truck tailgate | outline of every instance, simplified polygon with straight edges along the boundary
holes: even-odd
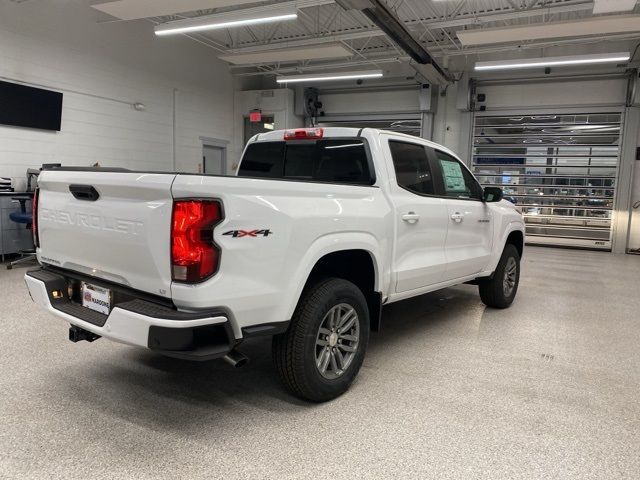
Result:
[[[153,294],[169,297],[171,290],[170,249],[170,234],[172,210],[171,185],[176,175],[124,172],[79,171],[54,170],[42,172],[39,179],[38,228],[40,243],[39,258],[42,262],[100,278]],[[96,200],[73,194],[71,190],[85,192],[92,187],[99,196]]]

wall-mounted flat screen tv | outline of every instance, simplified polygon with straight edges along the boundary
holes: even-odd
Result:
[[[63,93],[51,91],[8,82],[0,81],[0,124],[13,126],[55,131],[60,131],[61,127]]]

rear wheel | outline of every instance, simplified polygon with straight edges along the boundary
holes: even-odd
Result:
[[[492,278],[487,280],[482,281],[479,285],[479,290],[482,301],[488,306],[496,308],[506,308],[511,305],[516,295],[519,283],[520,271],[520,257],[518,251],[515,246],[511,244],[507,244]]]
[[[288,330],[283,334],[273,337],[273,357],[275,366],[285,386],[295,395],[306,400],[317,402],[327,401],[337,397],[347,390],[357,375],[363,361],[369,337],[369,315],[366,301],[360,289],[352,283],[342,279],[330,278],[317,283],[306,290],[297,307]]]

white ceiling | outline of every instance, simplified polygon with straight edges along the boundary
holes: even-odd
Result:
[[[575,53],[571,49],[606,51],[633,50],[640,39],[640,9],[634,0],[384,0],[428,52],[445,65],[467,65],[477,60],[516,55],[527,56],[563,55]],[[298,12],[297,20],[265,25],[211,31],[187,35],[192,39],[211,48],[217,56],[229,62],[233,72],[239,75],[310,73],[335,67],[388,68],[407,64],[408,57],[360,11],[346,11],[331,0],[119,0],[96,7],[120,18],[144,18],[156,24],[220,13],[242,11],[248,8],[267,13],[274,6],[294,6]],[[611,15],[597,16],[594,11],[619,12],[630,15],[627,19],[612,19]],[[173,41],[170,36],[162,41]]]

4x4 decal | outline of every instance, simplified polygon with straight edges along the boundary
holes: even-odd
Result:
[[[252,231],[244,230],[231,230],[224,233],[223,235],[230,236],[234,238],[249,237],[256,237],[261,236],[266,237],[274,233],[267,229],[261,229],[259,230],[250,230]]]

